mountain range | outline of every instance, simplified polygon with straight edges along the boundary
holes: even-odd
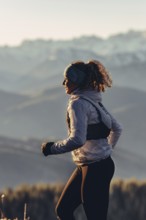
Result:
[[[32,41],[26,40],[19,45],[14,47],[6,46],[0,46],[0,75],[1,79],[0,84],[0,89],[7,91],[23,93],[27,94],[39,92],[52,86],[60,85],[61,81],[62,81],[64,68],[71,62],[77,60],[82,60],[86,61],[90,59],[97,59],[104,63],[111,74],[113,78],[115,85],[117,85],[146,90],[145,86],[146,82],[145,70],[146,68],[146,31],[128,31],[128,32],[119,34],[103,39],[96,36],[84,36],[67,40],[47,40],[39,39]]]

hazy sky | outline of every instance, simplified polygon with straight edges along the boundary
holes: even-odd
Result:
[[[76,37],[83,35],[97,35],[102,37],[106,37],[114,34],[120,32],[125,32],[131,29],[136,30],[141,30],[146,31],[146,0],[77,0],[0,0],[0,45],[8,44],[9,45],[15,45],[21,43],[25,39],[34,39],[38,38],[51,39],[66,39]]]

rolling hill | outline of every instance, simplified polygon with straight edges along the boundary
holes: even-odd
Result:
[[[0,162],[1,160],[0,173],[1,178],[0,181],[0,189],[8,187],[15,187],[18,185],[23,184],[46,183],[54,183],[58,182],[62,183],[66,182],[69,177],[75,166],[72,161],[70,153],[59,155],[45,157],[41,154],[40,147],[41,141],[37,139],[33,139],[23,140],[8,138],[0,136]],[[113,156],[116,165],[116,169],[114,177],[127,178],[132,177],[140,179],[145,178],[146,156],[135,153],[131,150],[127,149],[123,149],[119,147],[114,151]]]

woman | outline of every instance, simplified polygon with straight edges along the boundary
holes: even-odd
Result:
[[[116,120],[105,108],[102,103],[101,92],[104,92],[106,87],[111,87],[112,81],[108,73],[104,67],[99,61],[92,60],[87,63],[81,62],[76,62],[69,65],[64,72],[64,79],[63,84],[67,93],[70,97],[67,112],[67,120],[69,131],[69,135],[67,139],[54,143],[55,142],[42,143],[42,151],[45,156],[53,154],[59,154],[72,151],[73,160],[77,166],[67,183],[57,204],[56,211],[59,220],[71,220],[75,219],[73,214],[76,208],[82,203],[88,220],[107,220],[107,215],[109,199],[109,191],[110,183],[114,173],[114,163],[110,156],[121,134],[122,129],[120,125]]]

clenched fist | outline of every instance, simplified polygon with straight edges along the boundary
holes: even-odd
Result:
[[[45,142],[47,143],[42,143],[41,147],[42,153],[45,155],[43,156],[47,156],[52,154],[51,151],[51,146],[55,143],[53,142]]]

